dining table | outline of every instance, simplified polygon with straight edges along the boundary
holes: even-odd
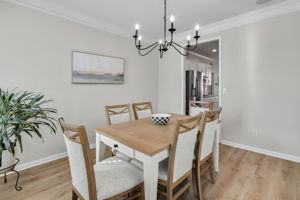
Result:
[[[143,163],[143,171],[145,200],[157,200],[158,171],[160,162],[169,157],[169,150],[173,140],[176,124],[178,119],[184,119],[190,117],[182,114],[172,114],[168,124],[164,126],[159,126],[152,123],[151,117],[121,123],[101,128],[95,128],[96,136],[96,162],[100,162],[104,159],[105,149],[106,145],[130,157],[138,160]],[[216,131],[213,150],[214,158],[214,168],[217,173],[219,169],[219,131]]]

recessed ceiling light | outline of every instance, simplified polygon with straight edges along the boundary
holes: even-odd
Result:
[[[272,1],[273,0],[257,0],[256,3],[257,4],[259,5],[266,4]]]
[[[212,52],[217,52],[217,49],[213,49]]]

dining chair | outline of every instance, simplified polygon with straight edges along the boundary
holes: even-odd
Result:
[[[119,123],[131,121],[132,120],[131,115],[130,104],[124,104],[120,105],[117,105],[105,106],[105,114],[108,126]]]
[[[123,104],[121,105],[117,105],[105,106],[105,113],[107,124],[107,126],[109,126],[120,123],[125,122],[132,121],[131,114],[130,104]],[[128,156],[118,151],[114,150],[113,154],[127,161],[129,161],[133,158],[128,157]]]
[[[192,183],[192,171],[194,155],[195,145],[197,141],[199,130],[199,125],[202,118],[203,113],[201,113],[196,116],[194,116],[184,119],[178,120],[175,130],[173,143],[171,144],[170,149],[169,158],[166,159],[159,163],[158,184],[166,189],[166,193],[162,188],[158,187],[158,192],[163,195],[169,200],[177,199],[181,194],[191,187]],[[141,169],[143,169],[143,163],[135,159],[131,161],[131,163]],[[176,192],[174,192],[174,188],[183,183],[185,184]]]
[[[214,103],[213,102],[203,101],[195,101],[191,100],[189,103],[189,115],[191,115],[191,116],[199,114],[201,112],[212,110],[213,108]]]
[[[144,102],[140,103],[133,103],[132,105],[134,113],[135,118],[136,120],[149,117],[151,116],[153,112],[152,107],[152,103],[150,102]]]
[[[117,157],[111,157],[100,162],[93,166],[91,152],[85,128],[84,126],[77,126],[65,123],[62,117],[59,122],[62,129],[67,149],[69,160],[72,182],[72,200],[76,200],[79,198],[83,200],[104,200],[102,199],[114,200],[124,196],[127,199],[143,198],[143,176],[141,170],[127,162]]]
[[[166,187],[166,192],[160,189],[159,188],[158,192],[167,197],[168,200],[176,199],[184,192],[191,187],[192,183],[192,170],[194,154],[195,147],[199,131],[199,125],[202,118],[202,112],[196,116],[190,117],[186,119],[178,120],[175,130],[173,143],[171,144],[169,158],[165,160],[160,163],[159,172],[159,177],[158,184]],[[178,191],[174,192],[174,190],[178,185],[184,183]]]
[[[200,200],[203,200],[203,197],[201,187],[201,175],[207,171],[208,170],[209,170],[211,181],[211,183],[215,183],[214,179],[213,170],[213,150],[214,140],[216,136],[216,132],[218,127],[220,113],[221,113],[222,108],[218,108],[218,109],[210,111],[205,111],[201,120],[200,125],[199,133],[195,150],[195,158],[196,180],[197,190],[198,196]]]

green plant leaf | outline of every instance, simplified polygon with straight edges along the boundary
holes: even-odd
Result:
[[[51,116],[57,113],[57,110],[53,108],[41,107],[44,105],[53,101],[51,100],[43,99],[45,98],[43,94],[38,94],[26,91],[15,92],[15,90],[9,91],[5,91],[0,88],[0,151],[6,149],[15,154],[15,146],[17,143],[23,152],[22,134],[26,134],[33,138],[33,134],[37,136],[43,140],[42,134],[40,131],[41,126],[46,127],[51,131],[49,132],[55,133],[57,129],[56,126],[56,119]]]

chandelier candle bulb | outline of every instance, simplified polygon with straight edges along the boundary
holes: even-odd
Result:
[[[198,39],[197,37],[200,36],[198,34],[199,28],[200,28],[198,24],[196,25],[195,26],[196,34],[195,38]]]
[[[133,37],[136,39],[138,36],[138,31],[140,27],[139,28],[139,24],[136,24],[135,27],[135,31],[136,29],[135,34]]]
[[[175,21],[175,17],[172,15],[170,18],[170,22],[173,23]]]
[[[190,42],[191,37],[189,34],[187,37],[188,42],[189,40]]]

